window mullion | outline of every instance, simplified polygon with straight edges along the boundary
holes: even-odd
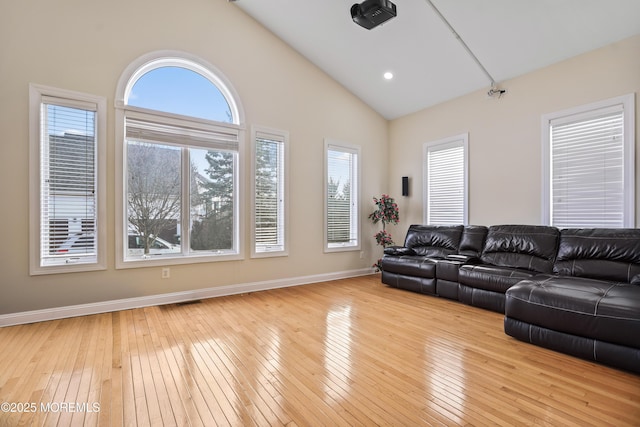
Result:
[[[192,168],[191,149],[184,147],[180,150],[182,151],[181,178],[181,217],[178,223],[181,229],[176,231],[180,238],[180,244],[181,252],[184,256],[189,253],[191,246],[191,223],[192,219],[191,215],[192,205],[191,201],[192,189],[191,187],[194,181],[192,178]]]

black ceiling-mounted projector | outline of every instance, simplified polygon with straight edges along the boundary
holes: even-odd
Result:
[[[355,23],[369,30],[389,20],[397,15],[395,4],[388,0],[366,0],[359,4],[354,4],[351,8],[351,17]]]

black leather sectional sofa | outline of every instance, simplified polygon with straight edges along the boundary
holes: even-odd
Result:
[[[403,246],[386,248],[381,262],[382,282],[390,286],[430,295],[440,296],[505,314],[504,328],[507,334],[524,341],[640,374],[640,229],[558,229],[553,227],[525,225],[465,226],[438,226],[410,225]]]

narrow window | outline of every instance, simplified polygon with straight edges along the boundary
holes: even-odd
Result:
[[[347,145],[327,140],[325,144],[325,251],[350,250],[359,250],[360,246],[359,215],[359,159],[360,151],[359,147]]]
[[[284,132],[260,128],[253,128],[253,156],[254,160],[253,193],[254,197],[253,206],[253,252],[253,256],[286,255],[286,205],[287,197],[285,184],[286,174],[286,153],[288,134]]]
[[[104,172],[104,116],[105,102],[103,98],[35,85],[30,86],[31,118],[32,177],[31,222],[32,233],[31,252],[31,273],[36,274],[103,269],[104,265]]]
[[[457,136],[425,144],[424,151],[424,218],[425,224],[444,225],[451,225],[464,224],[468,223],[467,204],[467,165],[468,133]]]
[[[634,227],[634,129],[633,96],[627,96],[581,107],[567,111],[543,116],[543,129],[545,153],[545,186],[544,215],[545,223],[562,228],[600,227],[611,228]]]

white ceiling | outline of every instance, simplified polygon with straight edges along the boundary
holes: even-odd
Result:
[[[397,17],[369,31],[351,21],[350,8],[357,0],[237,0],[235,4],[356,95],[387,119],[393,119],[477,90],[490,87],[491,80],[474,61],[427,0],[393,0],[397,7]],[[565,59],[640,33],[640,0],[432,0],[433,4],[461,37],[498,85],[504,81]],[[387,70],[396,76],[389,82],[382,77]]]

